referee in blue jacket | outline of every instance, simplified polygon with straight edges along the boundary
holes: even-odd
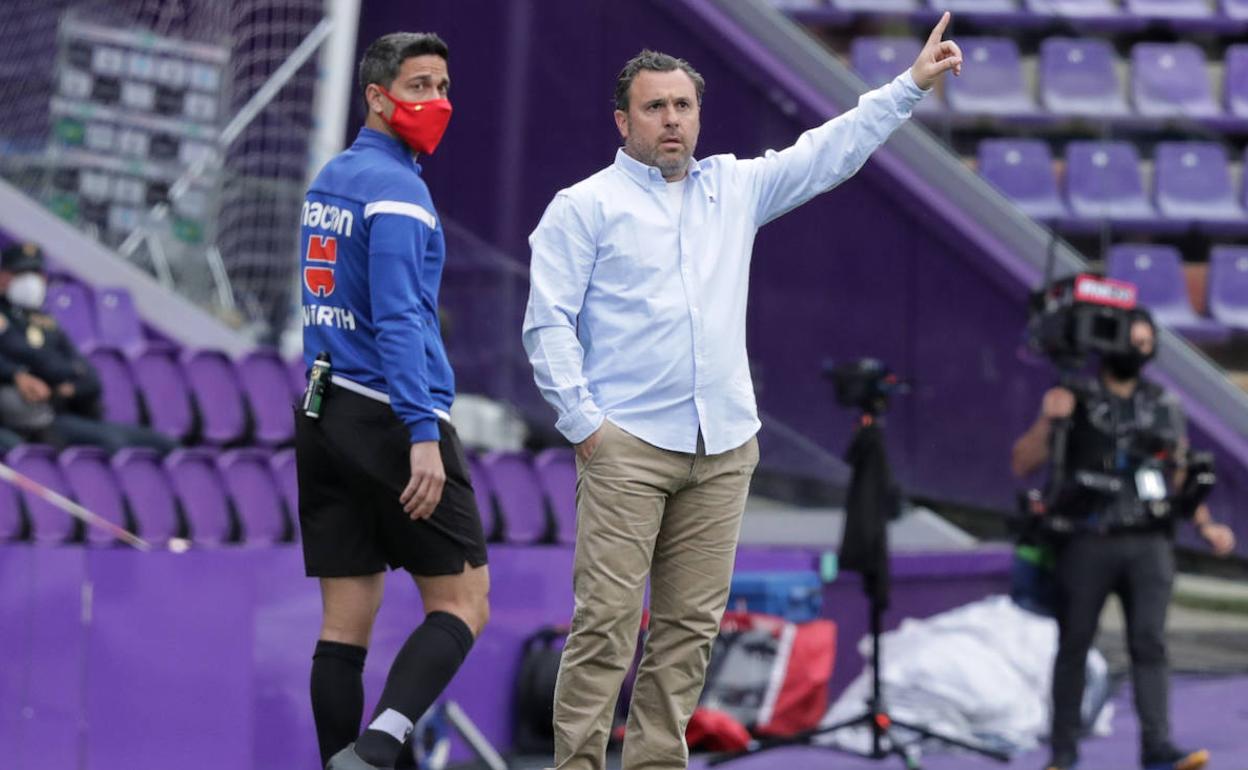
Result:
[[[433,152],[450,118],[448,46],[435,34],[399,32],[380,37],[365,52],[358,71],[368,116],[353,145],[328,163],[313,182],[302,207],[301,266],[305,364],[329,361],[329,376],[309,379],[326,383],[323,399],[306,399],[297,416],[296,445],[301,535],[307,575],[320,579],[324,618],[313,658],[311,697],[322,760],[332,770],[393,768],[414,723],[448,685],[487,620],[488,566],[483,532],[463,452],[449,417],[455,382],[440,336],[437,306],[446,239],[416,158]],[[380,701],[362,734],[363,695],[362,670],[388,567],[412,573],[427,613],[392,663]]]

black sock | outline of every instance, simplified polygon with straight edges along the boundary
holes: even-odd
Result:
[[[473,636],[467,625],[456,616],[445,612],[430,612],[422,624],[410,635],[391,666],[384,689],[369,726],[356,742],[355,752],[368,763],[385,768],[394,766],[405,739],[413,725],[434,702],[451,680],[473,645]]]
[[[318,639],[314,654],[311,675],[311,701],[323,767],[335,753],[346,747],[358,736],[363,711],[364,700],[362,673],[367,649],[359,646]]]

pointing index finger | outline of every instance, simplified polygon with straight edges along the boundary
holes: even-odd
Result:
[[[929,36],[928,45],[933,45],[939,42],[943,36],[951,17],[951,13],[946,10],[934,28]]]

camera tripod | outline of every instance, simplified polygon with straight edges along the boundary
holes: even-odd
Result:
[[[928,739],[1008,763],[1010,756],[1002,751],[942,734],[926,726],[891,718],[884,703],[881,684],[881,638],[883,613],[888,603],[888,555],[886,522],[897,506],[881,430],[878,424],[878,410],[866,409],[860,417],[855,436],[847,453],[852,469],[846,512],[846,533],[842,545],[843,567],[860,571],[869,605],[870,620],[872,685],[865,711],[849,719],[800,732],[791,736],[761,739],[743,751],[720,755],[711,759],[708,765],[720,765],[743,757],[786,746],[816,746],[877,760],[897,755],[908,770],[920,770],[919,743]],[[874,566],[870,568],[844,557],[853,524],[858,524],[857,531],[874,526]],[[859,726],[870,727],[872,737],[870,751],[860,751],[833,744],[819,744],[812,742],[816,737]],[[893,732],[897,727],[916,734],[917,738],[902,740]]]

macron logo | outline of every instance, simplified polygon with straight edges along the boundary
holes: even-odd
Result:
[[[350,237],[352,233],[354,217],[350,210],[318,202],[310,202],[305,200],[303,204],[301,222],[303,226],[331,231],[337,235]]]

